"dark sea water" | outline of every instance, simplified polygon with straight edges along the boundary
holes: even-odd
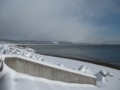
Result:
[[[111,63],[120,65],[120,45],[31,45],[29,46],[35,49],[37,53],[42,53],[56,55],[67,56],[71,57],[72,55],[72,57],[83,58],[87,58],[100,61]]]

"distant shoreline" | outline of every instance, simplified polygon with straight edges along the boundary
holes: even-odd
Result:
[[[115,69],[120,70],[120,65],[112,64],[107,62],[99,61],[93,59],[85,58],[79,58],[71,56],[66,56],[54,54],[43,53],[39,53],[39,54],[44,55],[58,57],[65,58],[74,60],[86,62],[95,64],[109,67]]]

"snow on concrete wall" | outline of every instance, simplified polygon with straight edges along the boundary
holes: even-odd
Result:
[[[9,66],[7,67],[9,67],[18,72],[23,73],[34,76],[39,77],[48,78],[46,79],[61,81],[70,83],[74,83],[89,84],[96,85],[96,78],[91,77],[82,75],[80,74],[74,73],[56,68],[41,64],[25,60],[19,58],[15,58],[11,57],[13,58],[5,58],[4,62]]]

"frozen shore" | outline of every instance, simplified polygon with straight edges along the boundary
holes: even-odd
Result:
[[[120,88],[120,70],[118,70],[104,66],[94,64],[86,62],[78,61],[71,59],[69,59],[57,57],[50,56],[42,55],[41,56],[45,58],[43,59],[49,60],[47,61],[51,60],[58,63],[64,63],[62,64],[68,68],[74,69],[73,68],[76,70],[80,67],[79,66],[83,65],[89,67],[94,74],[98,73],[101,69],[102,70],[104,71],[113,73],[113,77],[108,76],[108,78],[107,76],[105,81],[106,82],[104,82],[100,80],[97,81],[97,86],[96,87],[91,89],[85,88],[83,89],[88,90],[86,89],[91,90],[119,90]],[[79,88],[79,90],[81,90],[84,88]],[[78,90],[76,89],[74,88],[74,90]],[[72,90],[71,88],[70,90]]]
[[[118,70],[107,67],[102,66],[93,64],[91,63],[84,62],[78,61],[73,60],[69,59],[62,58],[49,56],[43,55],[40,56],[45,58],[46,62],[50,60],[54,61],[52,62],[62,63],[63,63],[63,64],[66,68],[70,68],[70,69],[74,68],[76,71],[79,66],[84,65],[90,68],[91,70],[94,74],[98,73],[99,70],[102,70],[113,73],[113,77],[107,76],[105,80],[106,81],[100,80],[97,81],[97,86],[90,85],[86,84],[75,84],[65,83],[63,82],[50,80],[42,78],[38,78],[31,76],[20,73],[18,73],[12,70],[9,70],[7,67],[6,70],[10,71],[4,75],[5,76],[0,79],[0,86],[1,90],[22,90],[20,89],[25,90],[27,89],[32,90],[41,90],[39,89],[46,90],[62,90],[60,89],[67,90],[84,90],[82,89],[87,90],[119,90],[120,88],[120,71]]]
[[[113,64],[108,62],[104,62],[100,60],[92,59],[85,57],[84,58],[82,57],[70,56],[64,55],[52,54],[44,53],[40,53],[41,55],[45,55],[50,56],[64,58],[71,59],[75,60],[80,61],[91,63],[103,66],[105,66],[119,70],[120,70],[120,65]]]
[[[65,83],[60,81],[56,81],[50,80],[44,78],[38,77],[40,78],[32,76],[20,73],[17,72],[7,67],[6,68],[2,68],[7,72],[5,73],[1,71],[0,74],[0,90],[27,90],[25,89],[34,90],[53,90],[62,90],[60,89],[67,90],[101,90],[120,90],[120,70],[117,70],[109,67],[98,65],[91,63],[87,62],[77,61],[73,59],[69,59],[58,57],[56,57],[44,55],[38,54],[40,55],[38,56],[43,58],[38,59],[38,57],[31,57],[31,60],[37,60],[37,59],[44,62],[44,63],[48,63],[52,65],[62,66],[62,67],[77,71],[78,71],[79,67],[82,66],[87,66],[91,71],[95,76],[96,74],[97,80],[97,84],[96,86],[87,84],[81,84],[69,83]],[[29,58],[30,54],[26,53],[22,53],[25,54],[25,57]],[[33,56],[37,54],[32,53],[33,55]],[[18,57],[20,53],[18,53],[17,51]],[[14,51],[16,50],[12,50],[12,52]],[[14,54],[8,53],[12,55]],[[1,62],[0,64],[2,65]],[[18,51],[18,48],[17,49]],[[21,50],[22,52],[22,49]]]

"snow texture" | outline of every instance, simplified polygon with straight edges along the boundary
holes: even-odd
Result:
[[[10,46],[12,47],[11,49],[6,45],[0,45],[0,57],[2,57],[1,60],[3,60],[5,56],[7,56],[8,55],[3,55],[3,52],[12,56],[12,55],[16,54],[19,56],[24,56],[27,58],[32,58],[29,60],[33,60],[33,58],[39,62],[52,64],[56,64],[58,68],[59,67],[63,68],[68,68],[72,70],[73,70],[74,67],[74,71],[78,72],[83,71],[81,72],[91,73],[91,72],[96,75],[97,79],[97,84],[95,87],[94,85],[82,84],[66,83],[58,81],[48,80],[49,79],[35,77],[28,75],[20,73],[17,72],[11,69],[4,64],[4,67],[2,71],[0,71],[0,90],[120,90],[120,70],[113,69],[108,67],[97,65],[90,63],[88,63],[80,61],[74,61],[76,60],[62,58],[49,56],[43,55],[39,55],[31,51],[30,53],[26,50],[28,49],[21,49],[17,50],[18,47],[14,46]],[[8,52],[8,48],[10,49]],[[21,51],[20,52],[20,53],[17,52]],[[3,48],[4,46],[4,50]],[[37,59],[38,58],[40,59]],[[81,66],[83,67],[80,67]]]

